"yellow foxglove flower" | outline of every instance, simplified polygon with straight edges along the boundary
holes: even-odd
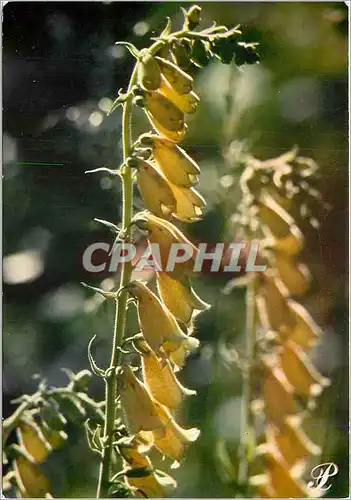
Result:
[[[135,376],[131,367],[129,366],[123,366],[121,373],[119,375],[119,393],[121,397],[122,406],[125,412],[129,428],[132,434],[137,434],[140,430],[149,431],[157,429],[159,433],[162,432],[163,424],[158,415],[155,403],[144,384]]]
[[[159,416],[165,426],[165,432],[164,436],[155,436],[155,440],[154,442],[155,446],[161,453],[177,462],[179,462],[183,457],[189,444],[197,439],[200,433],[199,429],[193,428],[186,430],[179,426],[172,417],[168,410],[163,406],[158,403],[156,403]]]
[[[186,277],[180,281],[174,280],[166,272],[157,272],[157,286],[160,297],[166,306],[176,318],[187,326],[190,324],[194,311],[200,311],[208,309],[210,306],[201,299],[197,295],[191,286],[190,280]]]
[[[182,402],[185,396],[196,394],[195,391],[189,390],[182,386],[175,376],[168,360],[160,361],[156,355],[147,344],[146,342],[140,341],[137,344],[138,349],[142,351],[142,363],[143,377],[146,384],[154,399],[163,405],[173,410],[177,408]]]
[[[49,492],[51,488],[49,480],[47,478],[40,470],[33,460],[26,453],[21,451],[16,457],[13,463],[13,466],[20,490],[25,491],[29,498],[45,498],[47,493]]]
[[[163,498],[170,495],[176,486],[175,480],[170,476],[166,474],[159,475],[154,469],[149,458],[138,451],[138,444],[135,442],[128,446],[120,446],[119,448],[122,456],[127,463],[134,469],[144,469],[149,472],[149,474],[141,477],[127,477],[127,481],[130,487],[135,488],[138,490],[133,493],[138,497],[157,498]]]
[[[303,306],[296,302],[290,299],[288,302],[289,308],[294,318],[295,325],[293,329],[289,332],[289,339],[294,342],[298,345],[306,350],[316,343],[321,336],[322,332],[320,328],[314,321],[311,316]]]
[[[290,415],[285,418],[284,426],[279,430],[269,423],[266,427],[266,432],[267,442],[278,448],[289,468],[293,466],[302,459],[306,459],[312,456],[318,456],[321,451],[320,447],[313,443],[302,429],[302,417],[298,415]]]
[[[281,280],[291,295],[302,295],[306,293],[309,287],[311,280],[311,276],[307,268],[304,264],[298,263],[292,258],[287,255],[277,251],[274,258],[275,266]]]
[[[294,326],[295,322],[288,305],[287,299],[284,295],[284,291],[279,280],[278,280],[268,272],[262,274],[260,287],[257,296],[257,303],[259,316],[262,324],[267,330],[272,330],[276,332],[281,332],[290,329]]]
[[[145,339],[149,345],[156,353],[160,353],[160,348],[163,347],[167,355],[171,352],[176,350],[181,346],[188,350],[192,350],[198,347],[199,341],[196,339],[188,336],[182,331],[173,315],[168,310],[153,292],[145,285],[137,280],[129,284],[129,292],[138,302],[138,316],[141,330]]]
[[[184,94],[179,94],[163,77],[160,83],[160,92],[176,106],[183,112],[187,114],[191,114],[195,112],[197,108],[198,104],[200,100],[198,96],[194,91]]]
[[[174,214],[175,217],[184,222],[192,222],[198,220],[202,215],[202,210],[205,206],[205,201],[203,197],[193,188],[189,188],[179,187],[171,183],[168,183],[176,200],[176,210]]]
[[[194,245],[190,242],[178,228],[168,221],[157,217],[150,213],[144,212],[137,215],[134,219],[135,224],[141,229],[145,230],[149,233],[147,237],[150,244],[158,244],[159,246],[161,262],[161,268],[171,276],[174,278],[179,279],[185,275],[189,277],[193,272],[195,257],[198,251]],[[173,266],[169,267],[167,266],[171,250],[171,249],[174,244],[184,244],[190,256],[183,262],[178,262]]]
[[[280,367],[276,366],[273,367],[266,365],[266,369],[264,377],[263,397],[265,405],[265,411],[267,419],[279,428],[283,427],[285,415],[296,414],[300,411],[300,409],[294,397],[294,389],[288,381]]]
[[[139,477],[128,477],[127,482],[129,486],[136,489],[134,493],[135,497],[146,498],[166,498],[170,496],[175,489],[177,485],[176,481],[172,477],[168,475],[160,475],[155,472],[150,472],[150,474],[145,476]]]
[[[157,91],[153,92],[145,92],[144,99],[144,104],[146,113],[153,127],[162,135],[168,136],[164,131],[177,132],[183,132],[185,123],[184,120],[184,113],[162,94]],[[162,128],[161,130],[156,126],[160,124]]]
[[[160,87],[161,79],[161,72],[160,67],[158,63],[154,57],[147,48],[140,51],[140,56],[138,66],[138,82],[141,87],[145,90],[156,90]]]
[[[300,253],[303,248],[304,244],[304,240],[303,235],[300,230],[296,225],[292,225],[290,229],[290,233],[285,237],[279,239],[271,238],[264,240],[259,245],[264,248],[269,248],[277,252],[293,257]]]
[[[131,443],[118,445],[119,450],[124,460],[134,469],[145,468],[149,468],[151,472],[153,469],[152,464],[149,458],[141,452],[140,453],[139,445],[137,441],[137,435]]]
[[[310,497],[308,489],[302,481],[294,477],[294,476],[282,459],[277,455],[268,451],[265,455],[265,460],[267,464],[267,473],[269,477],[269,481],[279,498],[306,498]]]
[[[48,456],[51,450],[51,446],[47,442],[40,429],[35,422],[27,419],[28,420],[22,420],[17,428],[17,434],[19,443],[28,453],[33,459],[36,463],[40,463],[44,461]]]
[[[156,56],[157,63],[158,62],[161,69],[162,74],[168,82],[178,94],[186,94],[192,91],[193,83],[193,78],[173,63],[165,59]]]
[[[276,202],[272,196],[267,194],[258,202],[258,215],[262,222],[269,230],[274,237],[279,239],[281,238],[285,238],[291,233],[291,228],[296,226],[294,219],[290,216],[288,212]]]
[[[178,143],[182,141],[187,133],[188,127],[186,123],[184,123],[184,127],[182,129],[176,130],[170,130],[165,127],[153,116],[152,119],[152,125],[156,131],[157,132],[164,138],[174,143]],[[149,118],[150,122],[150,115],[147,114]]]
[[[154,159],[158,168],[169,181],[174,184],[181,187],[190,187],[198,182],[198,177],[200,173],[200,168],[192,158],[181,148],[172,142],[172,141],[156,135],[145,134],[140,139],[141,143],[151,147],[153,152]]]
[[[287,379],[294,388],[297,393],[306,396],[318,396],[322,391],[324,387],[330,385],[330,381],[319,373],[314,367],[308,355],[304,352],[302,348],[290,340],[285,343],[280,356],[281,366]]]
[[[176,200],[167,182],[151,163],[141,159],[138,159],[136,165],[137,171],[136,178],[141,196],[147,208],[152,212],[159,217],[170,217],[170,215],[176,211]]]

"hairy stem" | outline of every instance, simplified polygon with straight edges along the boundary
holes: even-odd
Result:
[[[128,292],[126,288],[123,288],[116,302],[116,306],[112,352],[110,365],[109,374],[106,378],[105,414],[104,437],[104,448],[100,466],[100,470],[97,494],[97,498],[106,498],[108,493],[109,485],[115,415],[115,405],[117,386],[117,375],[116,370],[120,363],[121,353],[119,349],[123,341],[126,319]],[[126,237],[127,242],[130,237],[130,226],[132,218],[133,198],[133,190],[132,173],[130,168],[122,167],[123,210],[122,229]],[[132,105],[130,97],[124,104],[122,124],[123,148],[123,156],[124,162],[129,155],[132,142],[130,121],[131,117]],[[130,262],[126,262],[122,264],[120,288],[124,287],[129,283],[132,271],[132,266]],[[136,82],[137,66],[136,64],[129,83],[128,93]]]
[[[249,471],[249,466],[254,445],[254,421],[253,414],[250,407],[253,397],[253,371],[256,353],[256,319],[255,304],[256,282],[254,277],[249,282],[247,286],[246,297],[246,353],[245,368],[243,376],[243,395],[241,411],[241,430],[240,445],[241,451],[239,469],[239,483],[244,486],[247,491],[248,487]]]

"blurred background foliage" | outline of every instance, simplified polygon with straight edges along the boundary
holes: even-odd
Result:
[[[119,183],[101,174],[83,175],[86,170],[106,165],[117,167],[121,159],[121,114],[119,110],[107,118],[106,113],[119,88],[126,88],[133,60],[123,47],[113,45],[116,40],[128,40],[140,48],[149,45],[149,38],[162,30],[167,14],[175,27],[181,26],[180,3],[160,2],[8,2],[3,11],[3,206],[3,350],[4,354],[3,413],[6,418],[13,410],[10,400],[35,389],[34,373],[39,373],[56,386],[67,382],[61,366],[76,371],[88,367],[87,344],[94,333],[98,334],[96,357],[100,365],[108,363],[111,341],[113,312],[107,303],[97,305],[94,297],[78,283],[85,281],[96,285],[107,279],[112,284],[117,276],[107,271],[97,276],[84,271],[81,258],[88,244],[99,241],[111,242],[111,234],[92,220],[96,217],[119,223],[121,203]],[[317,411],[316,434],[324,440],[324,461],[335,461],[340,469],[327,496],[348,496],[348,374],[347,245],[348,239],[347,6],[341,3],[229,3],[202,3],[204,26],[215,20],[230,27],[240,23],[248,41],[260,42],[261,63],[241,70],[215,63],[198,72],[195,86],[202,100],[199,110],[189,121],[189,132],[184,146],[202,167],[200,190],[208,202],[204,220],[188,228],[188,234],[198,242],[233,241],[237,235],[227,226],[238,198],[235,175],[230,174],[223,155],[244,143],[259,160],[275,157],[297,144],[301,155],[311,157],[320,164],[322,194],[332,209],[324,215],[319,231],[308,230],[306,258],[315,276],[315,285],[305,304],[326,332],[315,357],[318,368],[333,379],[333,387],[326,392]],[[234,456],[239,433],[240,373],[228,351],[223,355],[223,341],[239,345],[244,333],[243,294],[240,290],[226,297],[220,293],[229,276],[205,273],[197,278],[196,289],[214,307],[201,316],[196,329],[203,348],[191,357],[181,375],[187,386],[197,389],[198,397],[190,398],[183,410],[182,423],[201,427],[203,437],[190,449],[184,465],[174,473],[179,482],[178,497],[233,497],[233,491],[217,459],[224,438]],[[69,429],[70,446],[54,453],[45,465],[53,482],[53,495],[63,497],[94,497],[98,470],[96,455],[87,451],[83,429]],[[97,399],[103,399],[103,383],[95,377],[89,393]],[[149,130],[136,112],[135,133]],[[128,325],[135,332],[135,320]]]

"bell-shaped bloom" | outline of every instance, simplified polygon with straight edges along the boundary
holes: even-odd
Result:
[[[294,318],[294,327],[289,333],[289,339],[304,349],[307,350],[317,342],[321,336],[322,332],[319,326],[315,323],[313,319],[306,309],[300,304],[290,299],[288,302],[289,309]]]
[[[13,462],[13,467],[15,474],[16,480],[19,486],[19,490],[30,498],[46,498],[47,493],[49,492],[51,488],[50,483],[46,476],[41,471],[30,456],[23,450],[17,448],[16,456]]]
[[[288,299],[280,282],[269,271],[261,274],[260,286],[257,295],[257,308],[261,323],[265,328],[281,334],[282,336],[294,326],[295,322],[288,305]]]
[[[166,407],[158,403],[156,403],[159,416],[165,427],[165,434],[162,436],[154,436],[154,445],[162,454],[172,459],[176,462],[179,462],[183,457],[189,444],[197,439],[200,434],[199,429],[194,428],[188,429],[184,429],[177,424]]]
[[[278,448],[285,461],[289,468],[293,467],[298,461],[305,460],[312,456],[318,456],[321,451],[320,447],[312,442],[302,428],[302,424],[303,418],[299,415],[289,415],[284,420],[284,426],[280,429],[269,423],[266,425],[266,433],[267,443]]]
[[[191,92],[193,87],[193,78],[188,74],[182,70],[176,65],[170,61],[156,56],[155,60],[156,59],[160,67],[162,74],[172,88],[179,94],[186,94]]]
[[[262,197],[258,203],[258,216],[262,225],[264,225],[274,237],[278,239],[285,238],[290,234],[292,227],[296,227],[295,221],[285,209],[270,195],[267,194]]]
[[[266,419],[280,429],[284,424],[284,418],[288,415],[297,414],[302,411],[295,398],[295,394],[293,386],[287,380],[282,369],[277,365],[271,367],[269,363],[265,363],[263,390],[262,399],[264,400]]]
[[[140,469],[144,470],[140,477],[129,475],[127,478],[127,482],[134,491],[133,491],[136,497],[159,498],[164,498],[170,496],[176,487],[176,481],[170,476],[160,471],[155,471],[149,458],[141,453],[136,443],[130,444],[132,445],[119,447],[120,452],[123,458],[129,466],[131,466],[132,470]]]
[[[280,279],[289,292],[290,295],[302,295],[306,293],[309,288],[311,280],[311,276],[309,270],[304,264],[296,262],[293,258],[286,254],[281,252],[275,252],[274,259],[274,264]]]
[[[191,114],[195,112],[197,108],[198,104],[200,100],[196,93],[192,91],[188,93],[184,94],[179,94],[163,77],[160,83],[160,92],[176,106],[183,112],[187,114]]]
[[[175,134],[178,137],[185,133],[184,113],[178,108],[168,99],[164,95],[157,91],[153,92],[145,92],[144,97],[144,105],[147,116],[151,124],[159,134],[164,136],[174,141]]]
[[[206,204],[204,198],[193,188],[179,187],[171,183],[168,183],[171,189],[176,201],[176,209],[174,213],[175,217],[184,222],[193,222],[199,220],[203,213],[202,209],[204,208]]]
[[[163,355],[160,351],[161,346],[167,355],[183,346],[187,350],[191,350],[198,347],[199,341],[196,339],[187,335],[182,331],[175,318],[165,306],[151,290],[145,285],[138,281],[134,281],[129,284],[128,288],[131,295],[137,299],[137,308],[140,327],[143,335],[146,341],[154,352]]]
[[[194,245],[190,242],[178,228],[168,221],[157,217],[147,212],[143,212],[136,215],[134,222],[139,228],[147,231],[147,237],[150,244],[158,244],[160,252],[161,269],[175,279],[180,279],[185,276],[189,276],[193,273],[195,258],[198,251]],[[178,248],[186,253],[181,258],[178,258]]]
[[[284,345],[280,354],[280,363],[286,377],[289,382],[294,388],[297,394],[302,395],[307,397],[320,395],[324,387],[330,385],[330,380],[320,374],[313,365],[309,357],[304,350],[292,341],[288,340]]]
[[[162,217],[169,218],[172,213],[176,212],[176,200],[166,180],[151,163],[141,159],[134,159],[137,171],[136,174],[136,179],[141,196],[147,208],[158,217]]]
[[[179,407],[185,396],[196,394],[196,392],[183,387],[177,379],[174,374],[169,361],[165,360],[159,360],[156,355],[144,341],[137,341],[137,348],[142,352],[142,368],[144,381],[154,399],[163,405],[173,410]]]
[[[51,451],[51,446],[47,442],[40,429],[33,420],[25,419],[27,420],[21,420],[17,429],[17,434],[19,443],[27,452],[33,459],[35,463],[40,463],[45,461]]]
[[[194,313],[194,311],[202,311],[208,309],[210,306],[206,303],[196,294],[191,285],[190,280],[186,277],[183,279],[178,281],[173,279],[165,272],[157,272],[157,286],[160,297],[166,306],[177,319],[188,326],[190,323]]]
[[[279,455],[267,450],[264,456],[264,460],[266,464],[265,471],[269,478],[269,482],[279,498],[308,498],[310,495],[307,486],[299,479],[295,477],[293,473],[284,462],[284,461]]]
[[[260,243],[260,247],[267,248],[280,253],[293,257],[300,253],[304,246],[304,238],[302,233],[299,228],[295,225],[290,227],[290,231],[288,235],[282,238],[278,239],[274,238],[274,237],[264,240]]]
[[[123,409],[126,415],[127,422],[129,429],[132,434],[136,434],[142,430],[146,431],[157,430],[162,433],[164,425],[159,417],[155,406],[155,402],[145,386],[135,375],[131,367],[127,365],[123,366],[118,378],[119,386],[119,392]]]
[[[145,134],[139,139],[141,144],[146,146],[151,147],[154,160],[158,168],[162,173],[171,183],[181,187],[190,187],[198,182],[198,177],[200,173],[200,168],[192,158],[181,148],[171,141],[157,135]]]

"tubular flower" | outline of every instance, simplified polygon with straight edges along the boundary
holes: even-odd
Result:
[[[162,433],[164,425],[159,417],[154,401],[144,384],[135,376],[131,367],[124,365],[119,375],[119,391],[121,398],[122,406],[125,412],[129,428],[132,433],[135,434],[142,430],[146,431],[157,430],[157,432]]]
[[[154,445],[161,453],[177,462],[179,462],[183,457],[189,444],[197,439],[200,433],[198,429],[194,428],[186,430],[179,426],[173,418],[165,406],[158,403],[156,403],[158,415],[165,427],[165,434],[162,436],[156,436],[154,432]]]
[[[146,341],[155,352],[160,354],[160,348],[163,347],[167,355],[176,350],[182,346],[187,350],[191,350],[197,348],[199,343],[197,339],[188,336],[182,331],[174,317],[156,295],[142,283],[138,281],[130,282],[129,291],[132,296],[137,299],[138,307],[138,316],[141,330]]]
[[[172,88],[179,94],[187,94],[191,92],[193,87],[193,81],[192,77],[182,70],[172,62],[167,60],[160,57],[156,57],[156,61],[157,60],[161,69],[162,74]]]
[[[184,113],[171,101],[158,91],[145,91],[144,98],[144,103],[146,114],[151,124],[156,130],[161,135],[172,140],[176,137],[183,137],[186,132],[184,118]]]
[[[35,463],[41,463],[46,460],[51,451],[51,446],[47,442],[40,429],[35,422],[28,419],[21,421],[17,429],[17,434],[20,445],[24,448],[31,457]]]
[[[127,476],[127,482],[129,486],[135,490],[135,496],[139,497],[156,498],[163,498],[170,495],[176,487],[176,482],[171,476],[154,470],[150,458],[139,452],[137,443],[134,442],[128,446],[119,446],[119,450],[126,463],[130,466],[132,471],[142,470],[144,474],[139,476],[141,477],[131,475]]]
[[[296,150],[276,159],[263,162],[249,158],[248,168],[242,175],[240,184],[243,192],[243,198],[239,211],[251,214],[247,222],[241,219],[250,238],[261,238],[262,257],[266,259],[267,269],[255,278],[255,322],[263,327],[267,339],[275,340],[262,351],[258,350],[258,362],[260,367],[259,398],[256,405],[252,402],[252,411],[263,408],[265,423],[263,441],[256,449],[263,470],[261,474],[251,477],[249,481],[252,487],[264,497],[283,497],[300,498],[312,497],[316,494],[304,482],[302,475],[312,457],[320,455],[320,447],[312,442],[303,428],[303,423],[314,407],[314,401],[331,382],[316,370],[311,359],[309,349],[321,338],[321,331],[305,308],[291,296],[303,296],[309,288],[311,277],[307,267],[299,261],[300,254],[305,245],[305,237],[300,228],[300,218],[306,218],[303,212],[298,212],[295,205],[303,199],[307,206],[315,206],[318,197],[310,186],[316,168],[306,160],[296,157]],[[315,228],[314,220],[311,215],[308,222]]]
[[[311,456],[318,456],[321,451],[320,447],[313,443],[302,429],[303,418],[299,415],[291,415],[284,418],[284,425],[280,431],[274,424],[269,423],[266,428],[266,435],[267,443],[271,445],[274,449],[278,448],[286,463],[291,468],[298,462],[302,460],[306,460]]]
[[[185,388],[178,381],[174,374],[170,364],[167,360],[160,361],[150,347],[143,341],[138,341],[137,346],[138,350],[142,352],[142,365],[143,377],[146,385],[155,400],[172,410],[176,409],[182,402],[185,396],[196,394],[196,392]]]
[[[175,279],[191,275],[193,271],[195,259],[197,252],[196,248],[181,232],[178,228],[168,221],[159,218],[147,212],[143,212],[138,214],[134,219],[135,224],[140,228],[147,231],[147,237],[150,244],[158,244],[160,249],[161,269]],[[171,253],[172,246],[177,244],[183,246],[188,255],[186,259],[182,262],[169,262]]]
[[[287,341],[282,350],[280,358],[280,363],[286,377],[298,394],[306,396],[316,396],[320,394],[325,386],[329,386],[330,382],[328,378],[322,377],[314,367],[310,359],[303,349],[292,341]]]
[[[157,286],[160,297],[169,310],[176,318],[187,326],[189,325],[195,311],[202,311],[208,309],[210,306],[201,299],[197,295],[191,286],[190,280],[186,277],[180,281],[173,279],[166,273],[161,271],[162,272],[157,272]]]
[[[181,148],[171,141],[155,135],[145,134],[140,138],[140,144],[151,147],[154,159],[158,168],[169,181],[179,187],[190,187],[198,182],[198,176],[200,173],[200,169],[193,159]]]
[[[184,222],[193,222],[200,219],[202,215],[202,210],[205,206],[205,201],[201,195],[193,188],[189,188],[179,187],[173,184],[169,183],[174,196],[176,200],[176,210],[174,214],[176,218]]]
[[[17,483],[20,491],[24,497],[33,498],[46,498],[51,488],[50,483],[46,476],[41,471],[37,466],[32,458],[23,450],[17,447],[16,450],[16,458],[14,459],[13,466]]]
[[[157,216],[160,217],[169,218],[171,214],[176,212],[176,199],[166,180],[156,169],[151,163],[141,159],[136,159],[134,160],[137,171],[136,179],[141,196],[147,208]]]
[[[184,94],[179,94],[163,77],[160,86],[160,92],[176,106],[184,113],[188,114],[192,114],[196,111],[198,104],[200,100],[196,93],[192,91],[188,93]]]

